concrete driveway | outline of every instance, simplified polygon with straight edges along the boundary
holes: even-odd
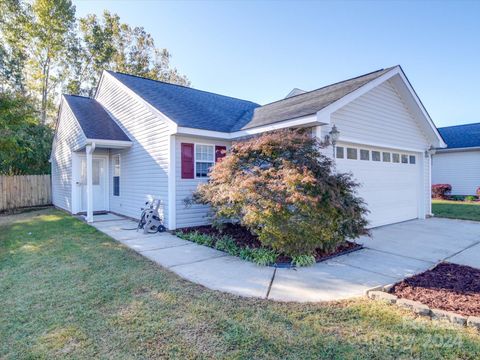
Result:
[[[167,233],[148,235],[123,229],[135,227],[135,222],[112,215],[102,215],[97,217],[93,226],[160,265],[191,281],[212,289],[248,297],[258,297],[281,301],[297,301],[301,302],[339,300],[363,295],[366,290],[376,286],[394,283],[406,277],[425,271],[442,261],[446,261],[480,268],[480,223],[465,221],[434,218],[425,220],[416,220],[377,228],[372,231],[372,237],[362,237],[356,241],[364,245],[364,249],[323,262],[307,268],[287,269],[257,266],[222,252],[186,241]]]

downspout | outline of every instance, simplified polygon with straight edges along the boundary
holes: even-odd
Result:
[[[95,142],[91,142],[93,143],[86,145],[87,179],[87,222],[92,223],[93,221],[93,173],[92,175],[93,167],[93,153],[96,146]]]

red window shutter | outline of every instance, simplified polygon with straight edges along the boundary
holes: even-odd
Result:
[[[219,145],[215,146],[215,162],[217,162],[222,158],[226,156],[226,146],[217,146]]]
[[[194,179],[194,144],[190,143],[181,143],[181,179]]]

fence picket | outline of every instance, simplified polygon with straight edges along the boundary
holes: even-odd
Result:
[[[0,211],[30,206],[51,205],[51,182],[50,175],[28,175],[8,176],[0,175]]]

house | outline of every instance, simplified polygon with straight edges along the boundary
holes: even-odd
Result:
[[[480,186],[480,123],[475,123],[439,128],[439,131],[448,147],[443,149],[438,149],[432,159],[433,164],[432,169],[432,184],[438,184],[443,183],[452,185],[452,195],[475,195],[477,190]]]
[[[321,140],[330,135],[333,124],[340,134],[334,148],[325,148],[325,155],[334,156],[338,171],[352,172],[361,185],[359,193],[368,204],[370,226],[374,227],[417,218],[424,218],[431,213],[430,195],[431,179],[430,149],[446,146],[400,66],[394,66],[310,91],[296,90],[286,98],[263,106],[252,102],[130,75],[108,71],[103,72],[94,98],[64,95],[61,101],[51,157],[53,197],[54,205],[72,213],[86,213],[87,221],[93,221],[93,211],[107,211],[137,218],[145,201],[154,197],[162,200],[164,221],[169,229],[208,224],[207,207],[199,205],[186,206],[184,200],[189,197],[199,184],[208,180],[208,170],[234,142],[245,137],[283,128],[309,127]]]

